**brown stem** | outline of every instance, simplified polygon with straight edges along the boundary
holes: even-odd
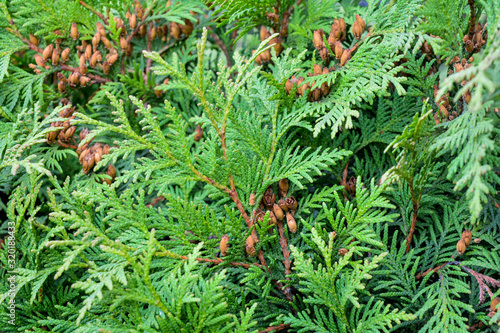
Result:
[[[105,17],[95,9],[84,2],[85,1],[80,0],[79,3],[84,7],[88,9],[96,15],[107,25],[109,24],[107,18]]]
[[[207,28],[211,31],[210,34],[214,40],[216,44],[220,47],[224,54],[226,58],[227,62],[227,67],[232,67],[232,63],[230,55],[224,43],[223,42],[215,32],[213,31],[211,27]]]
[[[347,163],[344,169],[342,178],[339,185],[344,186],[345,189],[347,184],[347,179],[348,171],[349,161],[347,161]],[[348,200],[347,196],[344,190],[343,194],[345,199]]]
[[[86,74],[88,77],[97,83],[101,83],[112,82],[110,79],[101,77],[102,76],[91,74]],[[74,72],[80,70],[77,68],[75,68],[64,64],[60,65],[60,66],[62,70]]]
[[[484,323],[482,322],[480,322],[476,324],[469,327],[468,330],[470,332],[474,331],[478,329],[483,326],[484,326]]]
[[[151,12],[151,7],[148,7],[144,13],[143,17],[140,23],[138,23],[136,27],[132,32],[127,38],[127,44],[131,42],[131,40],[139,30],[142,24],[144,24],[145,21]]]
[[[258,332],[261,333],[266,333],[274,331],[278,331],[283,330],[290,327],[292,325],[290,324],[281,324],[277,326],[271,326],[266,329]]]
[[[411,245],[412,240],[415,229],[417,218],[418,211],[419,209],[419,205],[417,201],[412,199],[413,203],[413,207],[412,222],[409,233],[407,239],[406,249],[405,253],[407,253],[410,251]]]
[[[153,199],[150,204],[149,204],[145,207],[151,207],[165,200],[165,197],[164,196],[160,196],[158,197]]]
[[[67,144],[59,140],[56,142],[63,147],[66,148],[75,149],[79,148],[77,146],[69,144]]]
[[[199,262],[204,262],[216,264],[227,263],[232,266],[237,266],[249,269],[252,265],[260,268],[263,269],[263,267],[259,264],[255,263],[251,264],[235,262],[228,262],[218,258],[217,259],[197,258],[195,259]],[[186,256],[182,256],[179,258],[186,260],[190,259]]]
[[[279,241],[281,246],[284,259],[285,272],[286,280],[290,280],[291,279],[287,276],[291,274],[291,262],[289,259],[290,252],[287,245],[287,240],[285,236],[283,223],[282,221],[278,221],[278,228],[280,236],[280,241]],[[283,287],[280,288],[283,292],[286,298],[289,302],[293,302],[293,294],[290,287],[288,286],[283,289]],[[294,313],[295,315],[295,309],[294,311],[293,309]]]
[[[150,22],[149,27],[149,31],[147,34],[147,51],[150,52],[152,51],[152,44],[151,35],[151,31],[153,27],[153,22]],[[151,70],[152,60],[151,58],[147,58],[146,65],[146,74],[144,79],[145,81],[146,86],[147,84],[147,78],[150,71]]]
[[[420,279],[424,277],[430,273],[432,272],[436,272],[446,266],[450,264],[455,263],[450,261],[451,262],[447,262],[434,268],[431,268],[422,273],[417,274],[415,277],[416,280]]]
[[[470,21],[469,36],[471,40],[472,40],[475,30],[475,11],[474,4],[475,6],[474,0],[468,0],[468,2],[470,9],[471,12]]]
[[[168,49],[174,45],[175,45],[175,42],[174,42],[172,43],[171,43],[167,45],[158,51],[158,52],[160,55],[167,51]]]
[[[289,276],[291,273],[291,263],[289,259],[290,252],[287,247],[287,240],[285,236],[283,223],[282,221],[278,221],[278,228],[280,236],[280,242],[279,240],[282,250],[282,252],[284,257],[285,275],[288,277],[285,279],[289,280],[288,274]]]
[[[126,74],[125,67],[125,57],[122,57],[121,65],[120,67],[120,71],[121,75],[125,75]]]

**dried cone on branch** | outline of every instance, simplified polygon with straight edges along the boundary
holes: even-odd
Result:
[[[31,43],[32,43],[36,46],[40,45],[39,44],[39,39],[35,36],[32,34],[30,34],[29,39]]]
[[[296,200],[293,196],[288,197],[290,198],[286,198],[285,203],[288,209],[288,210],[295,211],[297,208],[298,204]]]
[[[297,85],[298,86],[297,93],[300,96],[304,95],[304,94],[309,88],[309,83],[304,83],[305,79],[302,77],[301,76],[298,80]]]
[[[179,26],[181,31],[186,37],[190,36],[194,28],[193,24],[190,20],[186,19],[184,21],[184,25],[181,25]]]
[[[343,66],[344,66],[351,57],[351,49],[344,49],[340,60],[340,65]]]
[[[275,201],[275,195],[271,187],[268,187],[268,188],[264,194],[262,201],[262,202],[267,209],[272,209],[274,205]]]
[[[62,81],[58,81],[58,90],[60,93],[64,93],[66,92],[65,83]]]
[[[456,246],[458,254],[461,255],[466,251],[466,245],[464,240],[462,239],[461,239],[457,242],[457,246]]]
[[[201,140],[203,136],[203,130],[200,125],[197,125],[196,130],[195,128],[195,133],[194,140],[197,142]]]
[[[470,230],[464,230],[462,234],[461,239],[463,239],[466,246],[469,246],[472,240],[472,234]]]
[[[129,19],[129,24],[131,29],[135,29],[137,22],[137,18],[136,14],[133,14]]]
[[[287,213],[286,215],[287,223],[289,229],[292,233],[296,233],[297,229],[297,225],[295,220],[291,213]]]
[[[366,25],[363,19],[358,15],[356,15],[356,19],[354,23],[353,24],[352,29],[354,37],[359,40],[361,37],[365,29]]]
[[[262,222],[264,220],[265,214],[261,209],[257,209],[255,212],[255,221]]]
[[[59,63],[60,56],[61,50],[59,49],[55,49],[52,53],[52,65],[55,66]]]
[[[111,179],[107,178],[103,179],[105,180],[103,181],[109,185],[111,185],[114,180],[116,176],[116,170],[113,165],[109,164],[108,166],[108,170],[104,173],[107,175],[111,177]]]
[[[281,37],[277,36],[277,37],[271,39],[269,43],[269,45],[275,44],[273,46],[277,55],[279,55],[283,50],[282,41]]]
[[[249,200],[249,204],[250,206],[254,206],[255,204],[255,193],[252,193],[250,196]]]
[[[69,56],[70,50],[71,49],[67,48],[63,50],[61,54],[61,59],[64,63],[68,60]]]
[[[317,30],[313,32],[313,43],[315,47],[318,51],[324,48],[325,47],[323,39],[323,31],[321,30]]]
[[[325,47],[323,47],[319,52],[321,58],[324,62],[328,62],[329,58],[329,53],[327,48]]]
[[[102,145],[101,143],[97,143],[90,147],[89,146],[90,142],[83,145],[80,144],[76,151],[79,156],[79,160],[82,165],[83,170],[84,174],[89,173],[94,166],[101,161],[103,155],[109,154],[111,148],[107,145]],[[84,128],[80,133],[80,140],[84,140],[89,133],[88,129]],[[109,166],[108,167],[108,171],[110,171]],[[116,169],[115,174],[116,176]]]
[[[43,60],[47,60],[47,59],[51,58],[54,47],[54,45],[53,44],[49,44],[43,51],[42,56]]]
[[[175,22],[170,22],[169,24],[169,28],[170,34],[174,39],[179,40],[181,35],[181,31],[179,25]]]
[[[348,250],[344,248],[340,248],[338,252],[339,255],[343,257],[348,253]]]
[[[45,61],[39,54],[35,54],[34,56],[36,64],[40,67],[44,67],[46,62]]]
[[[345,190],[352,196],[354,197],[356,194],[356,183],[357,181],[355,177],[351,177],[344,186]]]
[[[277,218],[273,212],[274,211],[269,211],[269,225],[276,225],[277,223]]]
[[[263,41],[270,37],[270,33],[266,27],[265,26],[261,26],[260,31],[260,40]]]
[[[338,41],[342,42],[345,40],[347,32],[346,28],[346,24],[342,17],[339,19],[335,19],[332,25],[330,30],[330,34],[328,38],[328,42],[332,45],[336,42]]]
[[[314,89],[310,91],[309,98],[312,101],[317,101],[323,96],[327,96],[330,91],[330,87],[325,81],[320,87],[314,88]],[[330,73],[328,72],[330,71],[326,67],[322,69],[319,65],[315,64],[314,67],[313,71],[312,76],[316,76],[326,74]],[[314,87],[316,80],[315,82],[314,80],[313,85]],[[311,76],[311,73],[308,74]]]
[[[47,133],[46,137],[47,143],[51,143],[57,139],[61,142],[70,142],[75,132],[76,128],[75,126],[71,126],[70,119],[74,119],[73,113],[76,108],[73,107],[62,110],[59,114],[59,117],[63,118],[67,118],[68,120],[61,122],[55,122],[51,123],[50,127],[63,127],[63,129],[52,131]]]
[[[250,257],[256,256],[254,255],[256,254],[255,247],[255,242],[252,235],[249,235],[246,240],[245,246],[245,250]]]
[[[279,193],[281,197],[286,197],[287,193],[288,193],[289,185],[289,180],[286,178],[284,178],[279,181]]]
[[[287,211],[289,210],[287,205],[284,199],[280,199],[278,202],[278,206],[285,212],[289,212]]]
[[[73,40],[77,40],[79,36],[78,28],[76,23],[74,21],[71,26],[70,32],[70,36]]]
[[[273,210],[274,214],[278,220],[282,220],[284,217],[284,213],[280,206],[278,204],[274,204],[273,206]]]
[[[500,297],[496,297],[491,301],[490,306],[490,311],[494,313],[496,313],[500,310],[496,307],[500,304]]]
[[[220,251],[223,257],[227,255],[228,245],[229,238],[227,234],[226,234],[222,236],[219,247]]]
[[[338,42],[335,42],[333,49],[336,57],[338,60],[341,59],[343,51],[343,48],[341,42],[337,41]]]

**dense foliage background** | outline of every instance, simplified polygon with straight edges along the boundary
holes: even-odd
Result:
[[[294,0],[171,1],[161,0],[0,0],[0,278],[2,332],[424,332],[498,332],[500,291],[500,160],[500,0],[372,0],[368,1]]]

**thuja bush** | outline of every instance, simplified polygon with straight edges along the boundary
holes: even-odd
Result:
[[[500,320],[500,196],[500,130],[500,0],[333,1],[329,0],[204,1],[128,0],[0,0],[0,154],[1,218],[0,315],[3,332],[466,332],[498,332]]]

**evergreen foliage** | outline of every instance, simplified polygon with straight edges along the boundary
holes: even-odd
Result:
[[[78,1],[0,0],[0,315],[3,332],[379,332],[499,332],[500,325],[500,237],[500,41],[500,0],[427,0],[383,1],[283,0],[250,1],[84,0]]]

